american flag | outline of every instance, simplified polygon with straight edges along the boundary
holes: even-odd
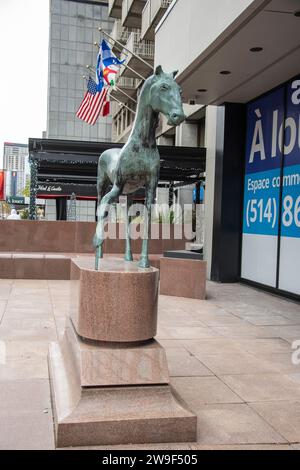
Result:
[[[87,91],[81,104],[76,114],[77,117],[82,120],[89,124],[94,125],[98,119],[99,115],[106,116],[110,113],[110,104],[107,97],[108,92],[108,88],[103,88],[99,93],[96,82],[90,77],[87,83]]]

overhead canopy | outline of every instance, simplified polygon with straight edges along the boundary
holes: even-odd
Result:
[[[38,162],[38,188],[37,197],[64,197],[69,196],[74,192],[78,198],[96,198],[96,184],[98,159],[102,152],[113,147],[121,148],[124,144],[60,140],[29,138],[29,152],[30,158]],[[200,180],[201,174],[205,171],[206,149],[201,148],[158,146],[161,158],[160,182],[178,182],[183,185],[192,184]]]
[[[245,103],[299,74],[300,54],[300,0],[240,0],[220,1],[204,0],[200,2],[192,0],[178,0],[162,21],[156,32],[156,64],[163,63],[168,70],[179,68],[178,81],[182,87],[185,100],[194,99],[198,104],[219,105],[225,102],[234,102]],[[181,25],[181,34],[177,34],[177,24]],[[170,54],[170,50],[176,50],[177,54]]]

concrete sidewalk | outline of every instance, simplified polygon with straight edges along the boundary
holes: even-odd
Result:
[[[198,442],[190,444],[127,446],[115,447],[121,449],[135,448],[146,449],[300,449],[300,367],[292,364],[292,342],[300,339],[300,305],[238,284],[227,285],[208,283],[208,297],[206,301],[160,296],[159,309],[159,332],[157,338],[166,349],[173,386],[198,416]],[[63,333],[66,313],[68,313],[70,281],[24,280],[0,280],[0,449],[54,449],[54,440],[47,365],[47,345]]]

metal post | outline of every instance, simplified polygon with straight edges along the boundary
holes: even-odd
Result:
[[[143,76],[138,72],[136,71],[126,64],[124,64],[120,65],[126,68],[132,72],[142,80],[145,81],[146,79],[147,78]],[[99,48],[100,48],[98,43],[96,42],[95,41],[94,45]],[[87,68],[90,68],[90,66],[87,66]]]
[[[133,114],[136,115],[136,112],[129,108],[128,106],[121,102],[117,99],[114,97],[110,95],[110,99],[112,99],[127,109]]]
[[[119,88],[120,87],[115,86],[115,89],[121,93],[125,96],[130,100],[134,102],[136,105],[137,103],[137,101],[131,97],[125,92]]]
[[[119,88],[115,86],[115,87],[118,91],[126,96],[136,104],[137,104],[137,101],[132,98],[120,89]],[[113,99],[118,102],[118,103],[124,105],[124,106],[126,105],[115,98],[113,96],[109,95],[109,97]],[[87,80],[87,77],[84,75],[81,77],[86,80]],[[92,67],[88,66],[87,67],[87,68],[92,69]],[[129,107],[128,109],[132,112],[133,112]],[[111,91],[113,91],[112,89]]]

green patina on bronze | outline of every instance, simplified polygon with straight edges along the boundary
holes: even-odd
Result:
[[[142,269],[150,266],[148,256],[148,242],[150,235],[151,207],[154,199],[159,177],[160,159],[156,141],[156,131],[159,120],[159,112],[167,117],[169,125],[179,125],[184,121],[185,117],[182,106],[180,88],[174,79],[178,72],[168,74],[163,72],[162,68],[158,65],[154,75],[146,80],[141,91],[135,120],[132,131],[126,144],[122,149],[110,149],[102,153],[99,159],[97,184],[98,196],[98,206],[97,210],[98,222],[94,239],[94,244],[96,251],[95,269],[98,270],[99,259],[103,257],[104,225],[108,210],[108,205],[114,202],[121,195],[129,195],[144,187],[146,192],[146,201],[147,217],[144,224],[144,233],[141,256],[139,265]],[[132,261],[129,230],[127,228],[125,260]],[[107,190],[112,184],[112,189],[106,194]]]

